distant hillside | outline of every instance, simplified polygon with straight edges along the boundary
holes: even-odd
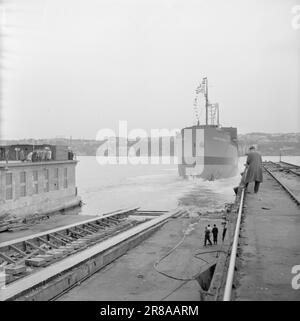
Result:
[[[249,134],[242,134],[238,136],[239,144],[239,154],[243,156],[251,145],[255,145],[262,154],[268,156],[274,156],[279,155],[281,149],[282,155],[287,155],[300,156],[300,133],[275,134],[261,133],[251,133]],[[19,140],[14,140],[0,141],[0,145],[19,144],[42,144],[44,143],[60,145],[69,145],[78,156],[96,156],[96,151],[103,142],[94,140],[78,139],[73,139],[71,142],[69,139],[59,138],[54,138],[52,139],[45,139],[35,140],[31,139]],[[135,143],[135,140],[128,143],[129,146]]]
[[[279,155],[281,150],[282,155],[300,156],[300,133],[275,134],[259,133],[251,133],[249,134],[239,135],[239,151],[241,155],[244,155],[245,153],[251,145],[255,145],[262,154],[268,156],[274,156]]]

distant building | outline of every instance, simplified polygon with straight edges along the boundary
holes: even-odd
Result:
[[[80,198],[77,194],[75,171],[77,162],[66,146],[63,152],[61,146],[59,150],[54,146],[49,144],[47,150],[51,149],[51,159],[47,159],[32,161],[21,161],[17,153],[26,148],[20,145],[18,147],[12,146],[3,146],[5,159],[3,161],[3,152],[0,164],[0,217],[5,214],[10,214],[23,217],[29,214],[42,214],[72,207],[80,204]],[[32,147],[27,147],[26,152],[32,152]],[[11,159],[9,156],[9,151],[11,154]]]

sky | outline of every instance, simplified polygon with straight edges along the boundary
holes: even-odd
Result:
[[[263,132],[275,133],[284,132],[300,132],[300,28],[293,28],[292,21],[299,21],[293,8],[300,5],[300,0],[84,0],[1,0],[1,91],[0,130],[3,139],[67,137],[95,139],[98,131],[104,128],[111,128],[118,134],[119,120],[127,120],[129,129],[141,128],[145,130],[181,128],[195,123],[193,104],[196,88],[203,77],[208,77],[210,102],[219,102],[221,125],[238,127],[238,133]]]

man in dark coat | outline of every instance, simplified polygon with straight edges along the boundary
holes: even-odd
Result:
[[[226,235],[227,227],[227,222],[226,219],[223,223],[222,221],[223,229],[222,237],[222,241],[223,243]]]
[[[245,179],[245,186],[247,190],[247,188],[249,183],[254,182],[255,182],[254,191],[256,193],[258,192],[260,183],[263,181],[262,166],[262,159],[261,155],[257,152],[255,151],[255,147],[253,146],[251,147],[250,147],[247,159],[247,171]]]
[[[214,224],[214,226],[212,230],[213,238],[213,242],[216,246],[217,243],[218,235],[218,227],[217,229],[216,224]]]

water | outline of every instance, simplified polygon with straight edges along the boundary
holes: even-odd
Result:
[[[202,211],[216,209],[222,209],[225,203],[234,201],[233,187],[239,183],[240,179],[240,175],[231,178],[218,180],[211,182],[200,179],[195,179],[185,180],[177,176],[177,165],[99,165],[94,156],[82,156],[78,158],[79,162],[76,173],[78,190],[79,194],[82,198],[84,205],[81,210],[81,214],[86,215],[95,215],[127,207],[139,206],[141,209],[158,210],[171,210],[180,206],[192,212]],[[282,160],[300,165],[300,157],[293,156],[289,157],[285,156]],[[241,172],[245,161],[245,157],[241,157],[239,162]],[[271,160],[278,161],[279,157],[263,157],[264,160]]]

